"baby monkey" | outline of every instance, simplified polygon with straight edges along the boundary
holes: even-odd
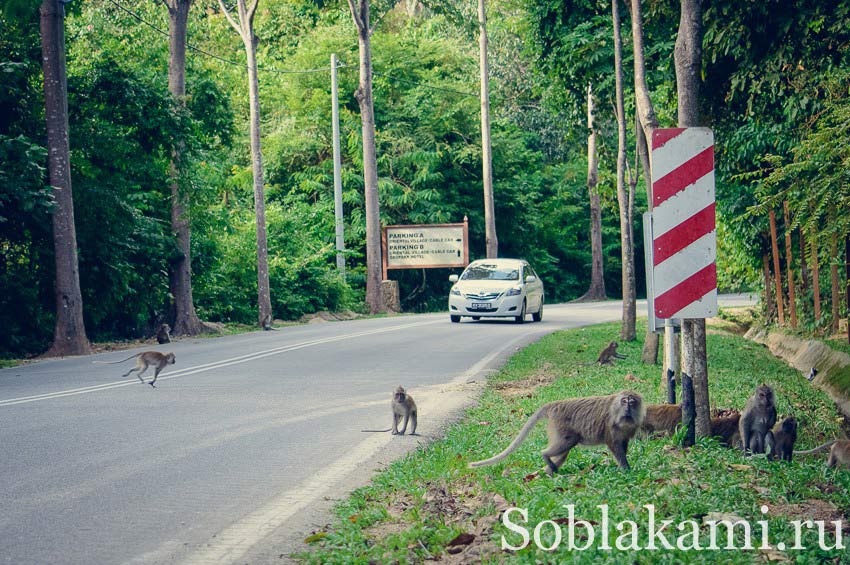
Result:
[[[409,420],[412,425],[410,435],[415,435],[417,424],[417,407],[412,397],[408,395],[402,386],[398,386],[393,395],[391,406],[393,414],[393,427],[381,430],[360,430],[364,432],[384,432],[392,430],[392,435],[405,435]],[[404,419],[401,431],[398,430],[398,425],[402,418]]]
[[[170,364],[175,364],[175,355],[171,353],[164,354],[156,351],[146,351],[131,356],[120,361],[112,362],[105,362],[95,361],[95,363],[104,364],[115,364],[122,363],[137,357],[136,365],[121,377],[125,378],[135,371],[138,371],[137,376],[142,384],[146,383],[141,375],[152,365],[154,368],[154,377],[149,384],[156,389],[155,383],[159,374],[164,367]]]

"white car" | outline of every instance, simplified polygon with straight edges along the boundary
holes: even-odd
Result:
[[[461,275],[450,275],[449,280],[454,283],[450,291],[448,303],[451,322],[457,323],[465,316],[477,320],[483,317],[513,317],[517,323],[523,323],[527,314],[531,314],[533,321],[538,322],[542,320],[544,297],[543,284],[527,261],[519,259],[482,259],[470,263]]]

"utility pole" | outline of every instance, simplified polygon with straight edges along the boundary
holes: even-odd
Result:
[[[486,28],[486,19],[485,0],[479,0],[478,8],[480,32],[479,36],[481,87],[481,110],[483,181],[485,212],[486,258],[496,258],[498,254],[498,241],[496,231],[494,211],[494,200],[492,178],[492,160],[490,135],[489,98],[489,71],[487,53],[488,42]]]
[[[336,258],[337,268],[341,276],[345,278],[344,237],[343,210],[341,178],[341,159],[339,113],[337,71],[337,60],[336,55],[332,53],[331,58],[332,113],[333,133],[334,192],[335,215],[336,247],[337,253]]]

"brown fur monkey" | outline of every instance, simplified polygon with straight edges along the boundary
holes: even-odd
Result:
[[[539,420],[548,418],[547,434],[549,442],[541,454],[547,466],[547,473],[553,475],[565,461],[571,449],[577,445],[607,445],[621,468],[630,469],[626,455],[629,440],[634,436],[644,419],[645,409],[641,395],[632,391],[625,391],[610,395],[570,399],[551,402],[544,405],[531,416],[508,447],[500,453],[488,459],[469,463],[469,468],[491,465],[502,461],[522,443]]]
[[[665,435],[669,435],[673,433],[678,425],[682,423],[682,412],[681,405],[675,404],[652,404],[646,406],[646,412],[644,420],[640,427],[640,432],[647,435],[655,433]]]
[[[797,455],[808,455],[817,453],[831,447],[829,457],[826,463],[827,467],[844,468],[850,468],[850,440],[831,440],[813,449],[802,451],[794,451],[793,453]]]
[[[392,435],[404,435],[409,421],[412,425],[411,431],[409,435],[416,435],[415,432],[417,425],[417,407],[412,397],[408,395],[403,387],[399,386],[394,392],[391,404],[393,415],[393,427],[381,430],[360,430],[363,432],[386,432],[392,430]],[[398,431],[398,425],[402,418],[404,419],[401,432]]]
[[[609,365],[614,363],[614,359],[624,359],[627,357],[617,352],[618,344],[616,341],[612,341],[600,354],[596,362],[600,365]]]
[[[769,460],[774,460],[778,458],[785,461],[792,462],[793,450],[797,437],[797,430],[798,426],[796,418],[792,416],[785,418],[773,428],[773,444],[766,450]]]
[[[157,342],[160,344],[171,343],[170,335],[171,327],[166,323],[162,323],[159,328],[156,335]]]
[[[739,413],[718,417],[712,417],[710,420],[710,432],[712,437],[717,437],[721,445],[732,448],[740,448],[740,437],[739,426],[741,414]]]
[[[772,429],[776,421],[776,413],[774,392],[769,385],[760,385],[748,400],[741,416],[739,427],[739,431],[744,452],[759,453],[764,453],[767,445],[774,442]]]
[[[110,362],[105,362],[95,361],[95,363],[104,364],[115,364],[122,363],[137,357],[136,365],[121,377],[125,378],[135,371],[138,371],[137,376],[144,385],[142,374],[152,365],[155,371],[153,380],[149,384],[155,388],[155,383],[159,374],[164,367],[175,362],[175,355],[171,353],[164,354],[156,351],[146,351],[131,356],[120,361]]]

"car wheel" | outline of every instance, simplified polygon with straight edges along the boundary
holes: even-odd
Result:
[[[459,323],[461,319],[461,316],[457,315],[450,315],[451,322],[454,323]]]
[[[518,324],[523,324],[525,320],[526,310],[526,303],[524,300],[521,309],[520,314],[515,317],[515,322]]]
[[[541,303],[539,308],[537,312],[536,313],[532,313],[532,319],[534,322],[538,322],[542,321],[543,315],[543,303],[541,299]]]

